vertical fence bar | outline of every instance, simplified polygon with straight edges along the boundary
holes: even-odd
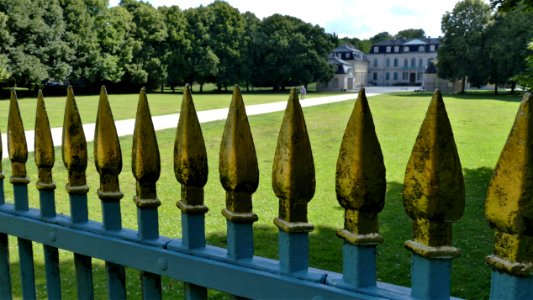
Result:
[[[240,89],[236,85],[234,89],[221,143],[219,155],[219,170],[221,183],[226,191],[226,208],[221,211],[227,220],[227,230],[228,256],[234,259],[243,259],[253,257],[254,249],[253,233],[252,224],[259,219],[252,211],[252,195],[257,189],[259,182],[259,172],[255,148]]]
[[[98,191],[98,195],[101,201],[103,218],[103,223],[105,230],[114,231],[122,229],[121,221],[120,200],[124,196],[120,190],[118,177],[122,169],[122,157],[121,148],[107,94],[106,88],[102,86],[100,95],[95,129],[94,146],[94,159],[97,170],[100,176],[100,187]],[[126,285],[125,268],[120,265],[106,261],[106,270],[109,299],[126,299]]]
[[[308,268],[309,245],[308,233],[314,229],[313,225],[307,222],[307,203],[314,197],[315,187],[315,174],[313,156],[302,109],[295,88],[291,90],[278,138],[272,170],[272,184],[274,192],[279,199],[279,217],[274,219],[274,223],[279,229],[279,251],[280,269],[283,273],[306,272]]]
[[[78,224],[86,223],[88,220],[87,195],[89,188],[86,183],[86,177],[85,173],[87,166],[87,145],[82,123],[76,103],[72,87],[68,86],[67,97],[64,118],[62,140],[62,156],[64,164],[68,171],[68,182],[65,188],[69,194],[71,217],[73,223]],[[74,252],[74,258],[77,283],[77,293],[78,299],[94,299],[91,257],[85,256]]]
[[[424,120],[422,124],[406,168],[403,192],[403,202],[406,213],[412,219],[413,229],[413,240],[406,241],[405,245],[413,254],[411,274],[412,286],[411,295],[416,298],[429,299],[450,299],[451,260],[460,254],[460,250],[451,246],[452,240],[452,223],[462,216],[464,209],[465,198],[463,174],[451,127],[440,91],[436,90],[433,96]]]
[[[137,213],[139,232],[139,238],[143,240],[154,240],[159,238],[158,211],[157,209],[161,203],[157,196],[156,187],[156,183],[160,175],[160,157],[158,145],[152,120],[144,87],[140,92],[136,116],[132,150],[132,171],[136,180],[136,195],[134,199],[137,207]],[[161,276],[142,271],[141,275],[143,295],[144,299],[161,299]]]
[[[176,178],[181,184],[181,200],[176,204],[181,211],[182,229],[182,237],[183,245],[186,249],[205,248],[205,227],[204,216],[208,209],[204,204],[204,192],[203,188],[207,181],[208,170],[206,149],[201,129],[192,98],[190,87],[188,84],[184,90],[179,120],[177,127],[175,144],[174,149],[174,169]],[[207,299],[207,289],[199,286],[184,282],[185,294],[186,299]]]
[[[56,186],[52,178],[52,171],[55,161],[55,152],[48,117],[45,106],[43,95],[41,90],[39,90],[37,102],[35,125],[35,136],[34,145],[35,153],[34,157],[38,172],[37,188],[39,193],[41,216],[45,218],[53,218],[56,216],[54,191]],[[59,262],[59,254],[57,248],[47,245],[43,245],[45,264],[47,294],[49,299],[61,299],[61,292]],[[51,239],[55,239],[52,233]]]
[[[376,285],[376,245],[383,242],[383,237],[379,234],[378,213],[384,208],[386,188],[386,173],[381,148],[376,134],[372,116],[365,93],[365,89],[360,89],[356,102],[344,134],[336,166],[336,188],[337,200],[345,210],[344,221],[344,228],[337,231],[337,235],[343,239],[343,280],[351,288],[367,287]]]
[[[533,161],[530,156],[533,151],[533,97],[532,93],[526,93],[523,98],[512,129],[501,153],[488,188],[487,197],[485,205],[485,215],[491,227],[495,229],[495,238],[493,254],[487,257],[486,261],[492,268],[492,281],[490,299],[514,300],[530,298],[533,293],[533,235],[531,231],[533,224],[533,217],[531,192],[533,191],[533,183],[531,179],[533,175]]]
[[[0,233],[0,299],[12,299],[11,282],[10,270],[9,257],[9,252],[8,235],[4,233]],[[4,191],[4,179],[3,168],[0,162],[0,206],[5,204]],[[2,145],[1,132],[0,135],[0,158],[3,157]]]
[[[17,100],[16,92],[13,87],[11,92],[8,122],[8,142],[9,156],[11,161],[12,175],[9,182],[13,185],[15,206],[15,210],[20,211],[27,211],[29,208],[27,186],[30,180],[26,175],[26,164],[28,153],[24,129]],[[35,281],[33,255],[32,242],[22,238],[18,238],[19,261],[20,265],[21,280],[23,297],[27,299],[32,299],[36,298]]]

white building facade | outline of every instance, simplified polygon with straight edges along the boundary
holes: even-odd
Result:
[[[418,38],[420,39],[400,40],[389,40],[380,42],[372,45],[370,52],[366,55],[368,62],[368,83],[381,86],[402,85],[422,85],[424,81],[424,73],[430,62],[437,58],[437,53],[440,43],[439,39],[435,38]]]
[[[322,91],[345,91],[354,90],[367,85],[368,66],[368,62],[365,58],[365,54],[361,51],[349,45],[343,45],[334,49],[328,56],[328,63],[334,66],[335,70],[335,74],[331,80],[327,82],[317,82],[317,90]]]

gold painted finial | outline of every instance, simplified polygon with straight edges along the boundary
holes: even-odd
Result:
[[[35,157],[34,157],[36,165],[38,169],[38,175],[39,179],[37,183],[37,189],[55,189],[55,185],[52,178],[52,169],[55,163],[55,154],[53,141],[48,117],[41,88],[39,89],[37,103],[35,123],[35,136],[34,141]]]
[[[95,127],[94,146],[94,159],[97,171],[100,175],[100,188],[98,192],[100,199],[105,200],[120,200],[123,195],[120,191],[118,176],[122,169],[122,155],[119,140],[105,86],[102,85],[99,100],[97,116]]]
[[[132,171],[137,181],[136,190],[136,194],[134,201],[139,208],[144,207],[158,207],[161,203],[157,197],[156,188],[156,183],[160,175],[160,155],[157,141],[149,107],[145,89],[143,87],[140,92],[136,116],[132,150]]]
[[[181,199],[177,204],[181,211],[185,213],[206,213],[208,209],[204,204],[204,193],[203,188],[207,181],[208,173],[207,155],[203,137],[200,125],[192,98],[190,87],[188,84],[184,90],[179,120],[177,125],[176,138],[174,148],[174,170],[176,178],[181,184]]]
[[[464,182],[461,166],[454,139],[452,130],[440,91],[436,90],[433,96],[418,135],[406,168],[403,192],[403,202],[405,211],[413,221],[413,240],[407,241],[405,246],[418,255],[429,258],[436,257],[454,257],[460,254],[459,249],[452,247],[452,222],[457,221],[463,214],[465,202]]]
[[[309,224],[307,218],[307,203],[311,200],[314,195],[315,189],[315,174],[313,156],[302,109],[298,100],[296,89],[292,88],[279,134],[273,165],[272,176],[272,184],[274,192],[279,199],[279,217],[274,220],[274,223],[282,230],[286,232],[308,232],[313,230],[313,225]]]
[[[360,89],[355,105],[345,131],[338,157],[336,171],[336,186],[337,200],[345,210],[344,223],[344,229],[337,230],[337,235],[347,242],[355,245],[374,244],[383,242],[383,238],[378,232],[378,213],[383,210],[386,190],[386,173],[381,148],[376,134],[372,116],[364,89]]]
[[[28,156],[28,152],[25,134],[22,120],[18,104],[16,92],[14,88],[11,89],[9,112],[8,119],[8,136],[7,134],[9,156],[11,161],[12,171],[10,182],[15,183],[29,183],[29,180],[26,176],[26,164]]]
[[[486,259],[489,265],[501,271],[518,276],[533,276],[533,200],[531,196],[533,191],[533,160],[531,156],[533,152],[533,97],[532,93],[525,93],[519,109],[514,124],[494,170],[488,189],[485,205],[485,214],[490,226],[496,230],[493,254]]]
[[[259,171],[254,143],[239,86],[235,86],[225,126],[220,148],[219,157],[219,164],[220,180],[226,192],[226,208],[222,210],[222,214],[229,220],[233,222],[255,222],[258,218],[256,214],[252,213],[252,201],[251,196],[257,189],[259,182]]]
[[[65,167],[68,169],[68,180],[67,189],[69,193],[75,193],[86,194],[89,188],[86,184],[86,176],[85,172],[87,167],[88,158],[87,157],[87,145],[82,123],[73,92],[72,86],[69,86],[67,90],[67,98],[64,117],[62,141],[62,156]]]

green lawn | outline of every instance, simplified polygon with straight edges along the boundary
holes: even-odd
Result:
[[[445,96],[445,102],[452,125],[464,172],[467,198],[464,218],[454,224],[454,245],[462,249],[462,256],[453,262],[452,295],[470,299],[488,298],[491,271],[484,263],[484,257],[492,252],[493,233],[484,218],[483,206],[487,187],[493,169],[513,122],[520,97],[483,95]],[[411,237],[411,222],[403,211],[401,192],[405,167],[431,96],[429,93],[399,93],[368,98],[384,155],[388,182],[385,210],[380,214],[380,230],[386,242],[378,247],[378,280],[406,286],[410,285],[410,253],[403,248],[403,242]],[[316,167],[316,193],[309,205],[309,220],[316,228],[310,235],[310,266],[341,272],[342,263],[341,240],[335,236],[335,230],[343,226],[343,211],[335,199],[335,167],[341,139],[353,106],[353,100],[334,104],[305,108],[304,110]],[[250,117],[250,123],[256,147],[260,173],[260,185],[254,196],[254,209],[260,220],[255,224],[256,255],[277,258],[277,227],[271,222],[277,216],[278,202],[271,188],[271,169],[282,112]],[[224,121],[202,124],[210,168],[209,180],[205,188],[205,201],[210,210],[206,216],[207,239],[210,244],[225,246],[225,218],[219,213],[224,206],[224,192],[218,180],[218,152]],[[162,202],[160,209],[160,232],[171,237],[180,237],[180,213],[175,204],[179,199],[179,185],[174,178],[172,158],[175,129],[157,132],[157,137],[161,151],[162,175],[158,185],[158,195]],[[135,185],[130,166],[131,137],[121,138],[124,163],[121,186],[125,195],[122,201],[124,227],[136,228],[136,209],[132,199],[135,192]],[[65,190],[66,172],[60,159],[62,154],[57,150],[54,177],[58,187],[56,192],[58,211],[68,215],[68,202]],[[96,196],[98,179],[92,159],[92,144],[90,144],[88,179],[90,187],[90,219],[101,220],[100,204]],[[62,276],[66,299],[75,296],[71,254],[63,253]],[[35,245],[39,297],[45,298],[41,247]],[[37,176],[31,154],[28,165],[28,173],[32,181],[30,187],[31,206],[38,207],[37,190],[33,188]],[[105,298],[105,277],[101,263],[95,270],[96,298]],[[139,298],[138,275],[131,269],[128,273],[128,284],[132,297]],[[180,283],[165,281],[165,294],[170,297],[180,295]],[[17,277],[15,242],[11,238],[12,272]],[[180,98],[173,94],[169,99],[177,104],[168,110],[177,111]],[[4,172],[8,179],[10,172],[9,161],[3,160]],[[111,101],[115,115],[121,109],[112,102],[121,96],[112,96]],[[201,107],[204,97],[193,95],[197,107]],[[153,100],[158,97],[149,96],[152,113],[157,114]],[[253,103],[252,95],[244,95],[245,104]],[[12,198],[10,186],[6,183],[6,198]],[[80,105],[83,101],[78,97],[79,110],[90,109]],[[126,110],[133,115],[132,101]],[[212,298],[224,298],[222,294],[212,294]],[[20,296],[20,288],[14,287]]]

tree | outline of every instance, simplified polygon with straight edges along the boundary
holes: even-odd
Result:
[[[20,85],[30,87],[41,84],[45,80],[65,81],[71,71],[71,67],[68,62],[68,58],[73,52],[65,41],[65,24],[58,0],[0,0],[0,11],[8,16],[7,27],[14,39],[13,46],[8,48],[7,55],[12,65],[10,77]]]
[[[498,93],[498,85],[512,83],[512,92],[514,92],[515,82],[514,76],[524,71],[526,67],[526,58],[528,53],[527,44],[533,37],[533,12],[525,12],[525,10],[514,10],[506,12],[498,12],[495,19],[486,30],[486,43],[485,47],[488,54],[488,59],[490,60],[489,69],[490,74],[489,81],[495,85],[495,93]]]
[[[441,27],[444,34],[440,48],[438,50],[438,76],[452,81],[462,79],[462,85],[461,92],[464,93],[465,89],[466,76],[473,85],[480,86],[486,82],[488,77],[486,54],[483,48],[483,32],[491,20],[490,7],[481,0],[464,0],[457,3],[452,11],[445,13],[442,19]]]
[[[243,37],[243,50],[240,57],[240,78],[244,83],[248,92],[250,89],[250,85],[257,83],[258,70],[259,52],[256,47],[257,43],[257,31],[261,21],[251,12],[246,12],[243,14],[246,30]]]
[[[168,7],[164,6],[159,8],[167,25],[167,33],[168,37],[164,43],[164,53],[165,51],[163,62],[168,74],[166,82],[171,88],[173,92],[176,86],[184,83],[186,72],[186,56],[191,53],[191,41],[186,37],[187,23],[185,16],[178,6],[174,6]]]
[[[404,39],[404,40],[421,38],[425,38],[425,31],[422,29],[404,29],[406,30],[402,30],[397,33],[394,38],[397,39]]]
[[[394,37],[387,32],[381,32],[370,38],[371,43],[374,44],[378,43],[379,42],[393,39]]]
[[[11,35],[9,31],[7,26],[8,16],[4,13],[0,11],[0,83],[5,81],[10,78],[11,74],[10,69],[10,62],[8,57],[6,54],[8,50],[12,45],[14,39]]]

